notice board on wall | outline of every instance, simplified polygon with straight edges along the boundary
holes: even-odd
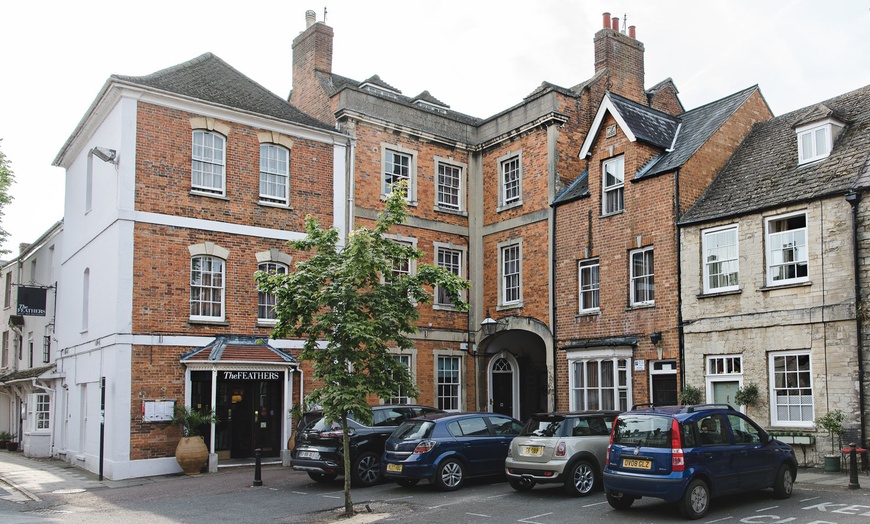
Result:
[[[176,401],[172,399],[167,400],[163,399],[143,399],[143,422],[167,422],[171,421],[174,415],[174,410]]]

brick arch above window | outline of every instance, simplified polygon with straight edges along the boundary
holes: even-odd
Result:
[[[289,136],[273,131],[259,131],[257,135],[260,143],[271,143],[283,146],[291,150],[293,146],[293,141]]]
[[[258,263],[269,262],[278,262],[290,266],[292,262],[292,256],[286,253],[282,252],[275,248],[271,248],[270,250],[256,253],[256,259]]]
[[[191,129],[204,129],[217,132],[225,136],[228,136],[231,130],[230,126],[215,119],[210,117],[192,117],[190,120]]]
[[[211,242],[205,242],[200,244],[196,244],[188,246],[189,252],[191,256],[204,255],[214,256],[226,260],[228,259],[230,251],[229,250]]]

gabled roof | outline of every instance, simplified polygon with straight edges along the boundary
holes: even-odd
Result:
[[[839,116],[846,126],[834,143],[829,157],[798,166],[798,152],[795,126],[807,122],[808,115],[815,119],[823,114],[817,111],[819,103],[763,122],[756,123],[741,145],[696,204],[682,216],[681,225],[735,216],[848,192],[849,190],[870,187],[870,90],[869,85],[823,102],[824,106]]]
[[[296,363],[296,358],[292,355],[269,345],[267,340],[260,337],[241,335],[219,335],[208,345],[194,349],[181,355],[181,362],[234,362],[257,363],[274,363],[278,364],[291,363]]]
[[[610,113],[614,118],[622,131],[632,142],[640,140],[665,150],[671,148],[680,127],[680,120],[668,114],[637,103],[612,92],[606,92],[584,141],[579,157],[583,158],[588,154],[597,137],[606,114]]]
[[[325,129],[334,130],[331,125],[315,119],[291,105],[283,99],[249,78],[212,53],[206,53],[188,61],[144,76],[111,75],[110,80],[133,84],[178,94],[206,102],[251,112],[273,118]]]
[[[756,85],[733,94],[686,112],[680,115],[681,127],[671,150],[664,153],[656,158],[637,173],[636,178],[648,177],[674,170],[686,163],[698,150],[749,98],[755,92],[759,90]]]
[[[52,372],[55,368],[55,364],[49,364],[49,365],[21,370],[12,372],[2,376],[0,376],[0,384],[9,384],[14,382],[28,380],[37,378],[46,373]]]

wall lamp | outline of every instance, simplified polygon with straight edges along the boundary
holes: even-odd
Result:
[[[652,344],[657,346],[662,340],[662,333],[660,332],[655,332],[650,334],[650,341]]]
[[[116,150],[97,146],[90,150],[92,154],[99,159],[105,162],[110,163],[117,165],[118,163],[118,156]]]
[[[488,310],[486,317],[481,323],[481,330],[484,336],[489,336],[494,334],[504,328],[505,324],[503,322],[493,319],[490,315]]]

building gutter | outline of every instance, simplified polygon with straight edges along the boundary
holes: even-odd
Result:
[[[861,448],[866,441],[866,416],[864,379],[865,375],[863,353],[863,314],[864,310],[861,295],[860,269],[859,262],[858,207],[861,195],[853,190],[845,195],[846,201],[850,204],[852,213],[852,238],[854,281],[854,297],[856,308],[856,325],[857,355],[859,398],[859,409],[861,440],[858,444]]]

